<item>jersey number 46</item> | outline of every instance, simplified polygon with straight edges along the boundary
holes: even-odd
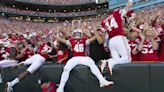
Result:
[[[74,51],[79,52],[84,52],[84,44],[76,44],[74,48]]]

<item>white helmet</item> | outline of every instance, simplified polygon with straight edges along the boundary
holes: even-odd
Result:
[[[77,39],[81,39],[83,35],[83,33],[81,29],[75,29],[73,32],[74,38]]]

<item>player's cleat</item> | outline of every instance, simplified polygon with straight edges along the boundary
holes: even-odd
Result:
[[[7,82],[5,91],[8,92],[12,92],[13,91],[12,84],[9,82]]]
[[[113,81],[109,81],[105,80],[100,83],[100,87],[105,87],[113,85],[115,83]]]
[[[56,92],[64,92],[64,90],[59,88],[58,88]]]
[[[102,63],[100,68],[102,73],[103,73],[103,71],[107,63],[107,60],[101,60],[101,64]]]
[[[108,68],[111,75],[113,74],[112,71],[112,64],[111,66],[112,59],[109,59],[107,60],[108,64]]]

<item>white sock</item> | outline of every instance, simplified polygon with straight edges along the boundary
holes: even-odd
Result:
[[[12,87],[13,86],[18,83],[19,83],[19,80],[20,79],[16,78],[12,81],[11,82]]]
[[[59,86],[58,88],[62,90],[64,90],[65,85],[69,77],[69,73],[71,72],[68,71],[64,71],[62,74]]]

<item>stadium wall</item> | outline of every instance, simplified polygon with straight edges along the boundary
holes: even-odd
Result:
[[[67,83],[65,88],[66,92],[164,92],[163,86],[164,84],[164,72],[163,74],[164,68],[164,63],[130,63],[132,64],[117,65],[114,67],[113,72],[113,76],[111,77],[106,73],[103,75],[111,79],[116,83],[112,86],[107,88],[99,88],[99,84],[97,79],[96,78],[91,72],[88,67],[84,66],[79,66],[75,67],[71,73],[70,78]],[[49,77],[48,78],[48,79],[54,81],[58,84],[60,79],[61,74],[63,70],[64,65],[50,64],[41,67],[35,74],[31,75],[27,78],[22,81],[17,85],[15,85],[14,90],[14,92],[41,92],[40,87],[38,84],[37,80],[43,76]],[[1,68],[0,73],[2,76],[3,83],[1,84],[0,85],[0,92],[3,92],[4,85],[5,81],[10,81],[16,77],[19,73],[23,72],[26,68],[27,67],[19,67],[21,68],[11,69],[13,68],[2,69]]]

